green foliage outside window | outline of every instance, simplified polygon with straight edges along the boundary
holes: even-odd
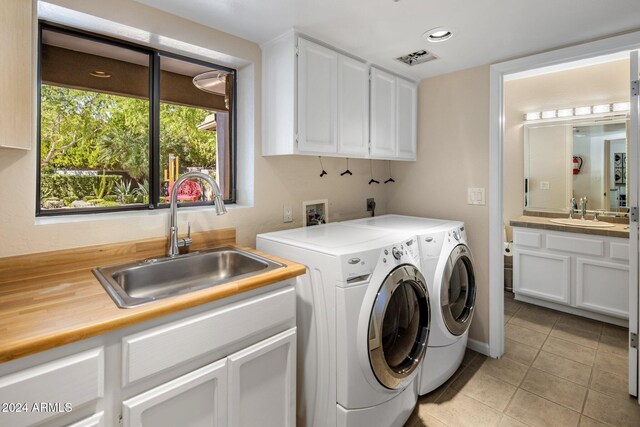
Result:
[[[76,197],[80,200],[89,197],[88,192],[99,192],[97,199],[115,198],[120,203],[128,203],[132,198],[116,194],[114,188],[122,182],[109,171],[125,171],[137,183],[128,191],[144,196],[139,199],[148,201],[149,159],[149,100],[41,84],[41,140],[40,144],[41,186],[41,198],[61,199]],[[161,161],[160,170],[166,167],[169,154],[179,156],[181,168],[198,167],[214,170],[216,162],[216,132],[198,130],[197,127],[209,113],[204,109],[161,103],[160,107],[161,127],[160,137]],[[90,170],[97,171],[98,176],[67,175],[55,174],[55,170]],[[104,174],[111,183],[102,191],[96,185]]]

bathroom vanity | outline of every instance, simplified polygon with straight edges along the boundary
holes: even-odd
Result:
[[[617,224],[604,228],[569,226],[551,222],[551,218],[524,216],[510,222],[513,229],[513,290],[518,300],[623,326],[628,326],[629,268],[629,255],[628,228],[626,224]]]

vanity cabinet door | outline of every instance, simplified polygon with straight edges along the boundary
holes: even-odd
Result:
[[[563,304],[570,304],[571,257],[534,251],[522,250],[517,247],[514,251],[514,271],[513,288],[515,293]]]
[[[577,272],[576,283],[576,307],[585,309],[621,318],[628,319],[629,313],[628,293],[629,287],[629,269],[628,265],[604,261],[581,258],[577,258],[576,263]]]
[[[295,357],[296,345],[296,327],[288,330],[229,356],[229,410],[228,415],[229,427],[295,427],[296,361]]]
[[[124,427],[223,427],[227,427],[227,359],[225,358],[145,392],[123,402],[123,423]]]
[[[298,44],[298,148],[299,152],[318,153],[337,153],[337,87],[338,53],[329,49],[302,38],[300,38]]]

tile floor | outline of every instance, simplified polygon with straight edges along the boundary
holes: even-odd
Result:
[[[500,359],[491,359],[468,349],[462,365],[450,380],[438,389],[420,399],[405,427],[440,426],[458,427],[511,426],[617,426],[640,426],[640,406],[627,394],[627,330],[622,328],[516,301],[506,295],[505,300],[505,355]]]

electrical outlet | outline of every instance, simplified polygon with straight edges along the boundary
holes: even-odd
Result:
[[[289,223],[293,221],[292,216],[292,207],[290,206],[285,205],[283,208],[283,222],[285,223]]]
[[[375,208],[375,199],[373,198],[367,198],[366,201],[366,207],[367,212],[370,212],[374,210]]]

